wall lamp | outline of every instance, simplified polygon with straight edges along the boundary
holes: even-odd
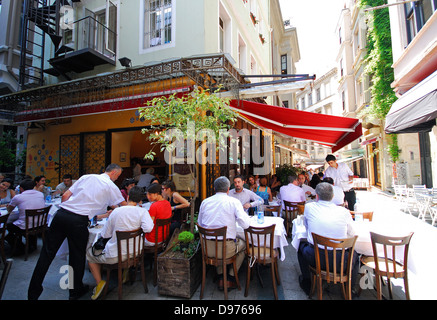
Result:
[[[124,67],[132,67],[132,64],[130,59],[126,57],[121,58],[119,60],[120,64]]]

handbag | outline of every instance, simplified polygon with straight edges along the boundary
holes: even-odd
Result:
[[[92,248],[92,252],[94,256],[99,256],[104,254],[104,252],[103,251],[106,245],[106,243],[111,239],[109,238],[105,238],[101,237],[97,239],[97,241],[93,244]]]

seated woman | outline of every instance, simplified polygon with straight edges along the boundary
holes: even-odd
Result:
[[[258,196],[259,196],[264,200],[264,204],[267,205],[269,204],[269,201],[272,201],[272,194],[270,189],[267,185],[267,178],[263,176],[263,177],[260,178],[260,184],[257,188],[255,192]]]
[[[150,185],[147,191],[147,197],[150,203],[152,203],[149,209],[149,213],[151,218],[154,223],[156,219],[166,219],[171,217],[172,213],[171,206],[169,201],[165,200],[161,194],[161,185],[155,183]],[[151,231],[145,235],[145,246],[155,246],[155,225]],[[165,241],[162,238],[162,232],[158,231],[158,243]]]
[[[100,237],[110,240],[105,244],[104,254],[96,256],[95,257],[91,246],[87,252],[87,258],[90,270],[96,282],[96,286],[91,297],[92,300],[96,300],[99,297],[106,285],[106,281],[102,280],[101,275],[101,264],[113,264],[118,263],[118,253],[116,231],[128,231],[137,229],[141,227],[144,233],[150,232],[153,228],[153,222],[146,209],[137,206],[141,201],[143,197],[143,190],[139,187],[135,186],[129,190],[127,205],[114,209],[110,215],[100,234]]]
[[[4,178],[0,183],[0,207],[5,207],[10,203],[11,199],[15,196],[15,192],[12,188],[12,180],[8,178]]]
[[[132,178],[126,178],[122,183],[121,188],[120,190],[125,200],[127,201],[128,196],[129,192],[136,184],[135,180]]]
[[[169,201],[171,205],[171,209],[173,212],[173,222],[172,229],[179,228],[183,221],[184,221],[184,217],[182,215],[182,211],[181,209],[189,207],[190,203],[176,191],[176,186],[174,182],[170,180],[166,180],[162,185],[162,194],[163,198]]]
[[[278,193],[281,186],[281,183],[277,175],[275,174],[273,174],[270,183],[270,187],[272,194],[272,195],[276,195]]]

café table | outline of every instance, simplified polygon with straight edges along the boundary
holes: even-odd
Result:
[[[284,221],[282,217],[266,216],[264,218],[264,224],[259,224],[256,216],[252,216],[250,220],[250,226],[255,227],[263,227],[270,226],[275,224],[274,239],[273,244],[274,248],[280,250],[280,260],[283,261],[285,260],[285,252],[284,247],[289,245],[288,244],[284,225]],[[237,224],[237,237],[241,239],[245,240],[245,236],[243,228]]]

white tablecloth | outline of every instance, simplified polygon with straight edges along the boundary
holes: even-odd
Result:
[[[280,260],[283,261],[285,260],[285,252],[283,248],[288,245],[285,228],[284,226],[284,222],[283,218],[279,217],[268,216],[264,217],[264,224],[258,224],[256,215],[251,218],[251,226],[256,227],[262,227],[269,226],[275,224],[274,239],[273,244],[274,248],[280,249]],[[245,240],[244,229],[237,224],[237,237]]]

